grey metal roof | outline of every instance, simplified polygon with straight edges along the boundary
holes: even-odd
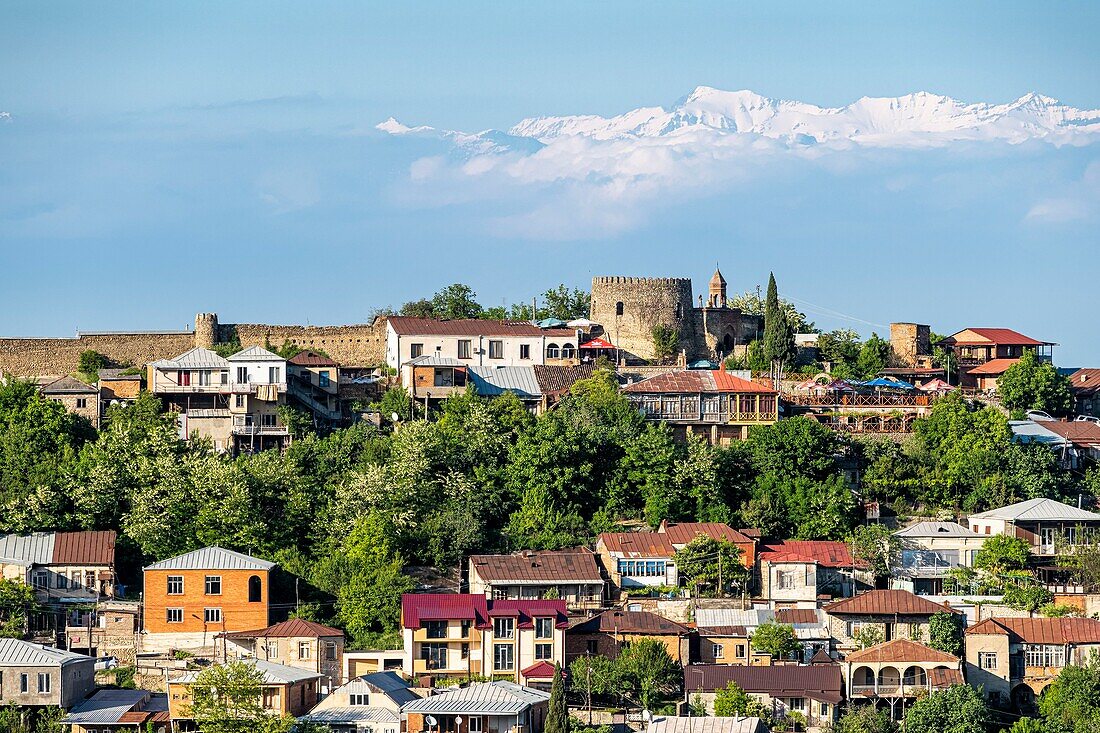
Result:
[[[466,366],[467,363],[452,358],[440,356],[435,354],[427,354],[406,361],[404,365],[423,366],[436,366],[459,367]]]
[[[97,394],[99,391],[97,387],[90,385],[70,376],[64,376],[40,387],[40,391],[44,394]]]
[[[495,396],[508,392],[514,392],[518,397],[535,398],[541,397],[541,390],[538,383],[533,366],[471,366],[468,371],[471,380],[474,384],[479,394],[485,396]]]
[[[145,690],[111,689],[97,691],[93,696],[78,704],[61,722],[67,724],[110,724],[119,723],[122,716],[133,709],[137,705],[147,700],[152,694]],[[158,695],[164,698],[165,706],[167,702],[167,695]]]
[[[158,360],[152,364],[153,367],[162,369],[169,368],[226,368],[230,366],[230,362],[213,351],[200,347],[195,347],[174,358]]]
[[[1050,521],[1100,521],[1100,515],[1046,498],[1037,498],[980,513],[971,515],[970,519],[997,519],[1015,521],[1041,520]]]
[[[313,710],[306,715],[299,718],[299,720],[325,724],[383,723],[400,723],[400,717],[393,711],[383,708],[364,706],[340,706]]]
[[[1068,441],[1062,436],[1044,427],[1041,423],[1029,420],[1008,421],[1013,434],[1013,441],[1020,443],[1036,443],[1056,447],[1068,445]]]
[[[234,354],[228,357],[228,361],[232,362],[245,361],[286,361],[283,357],[259,346],[252,346]]]
[[[954,522],[925,521],[919,522],[894,533],[898,537],[960,537],[971,538],[980,536],[968,528]]]
[[[768,733],[769,730],[760,718],[752,717],[692,717],[661,716],[653,718],[647,726],[646,733]]]
[[[697,608],[695,614],[696,626],[705,628],[729,626],[741,626],[752,628],[774,620],[774,611],[770,609],[750,609],[744,610],[732,608]]]
[[[0,666],[62,666],[83,661],[94,663],[94,658],[65,650],[10,638],[0,638]]]
[[[25,562],[45,565],[51,563],[53,557],[56,534],[51,532],[39,532],[27,535],[9,534],[0,536],[0,557],[16,559]]]
[[[220,547],[206,547],[149,565],[144,569],[169,570],[269,570],[275,567],[276,563],[271,562]]]
[[[402,707],[402,713],[479,714],[504,715],[515,715],[536,704],[547,701],[550,697],[549,693],[503,681],[472,683],[467,687],[450,690],[408,703]]]
[[[346,684],[349,692],[357,692],[362,691],[354,686],[358,684],[370,690],[384,694],[399,705],[420,698],[410,688],[408,683],[395,672],[391,671],[383,671],[364,675]]]
[[[321,678],[321,674],[307,670],[257,659],[241,660],[253,666],[263,674],[263,683],[268,685],[281,684],[289,684],[307,680]],[[200,672],[193,671],[169,681],[175,684],[192,684]]]

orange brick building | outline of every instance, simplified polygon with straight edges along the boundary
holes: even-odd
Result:
[[[143,628],[147,635],[144,646],[148,649],[203,647],[213,644],[217,634],[267,627],[270,623],[270,578],[274,563],[218,547],[208,547],[153,564],[144,569],[144,612]]]

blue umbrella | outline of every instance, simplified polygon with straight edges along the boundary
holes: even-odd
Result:
[[[877,378],[861,383],[865,387],[880,387],[900,389],[911,390],[915,389],[915,386],[907,382],[900,380],[887,379],[882,377]]]

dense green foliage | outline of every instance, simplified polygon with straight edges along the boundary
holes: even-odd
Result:
[[[671,327],[664,325],[658,325],[652,328],[652,336],[655,358],[660,363],[667,363],[676,356],[679,343],[679,332]]]
[[[978,689],[965,684],[959,684],[917,699],[905,715],[905,729],[907,733],[984,733],[990,713],[984,697]]]
[[[766,622],[757,627],[751,638],[751,645],[754,651],[770,654],[774,659],[790,659],[802,650],[802,644],[798,641],[792,625],[770,622]]]
[[[682,682],[682,667],[672,659],[665,644],[658,639],[642,639],[633,642],[621,650],[615,662],[622,688],[629,696],[635,696],[638,703],[645,709],[654,710],[655,706],[678,696],[678,689]]]
[[[997,382],[997,391],[1005,406],[1011,410],[1042,410],[1054,415],[1065,415],[1070,413],[1073,405],[1073,399],[1068,378],[1058,372],[1052,364],[1040,362],[1034,351],[1025,351],[1018,361],[1007,369]]]
[[[688,543],[674,555],[673,559],[681,577],[689,588],[693,589],[693,595],[722,597],[735,594],[743,588],[748,576],[747,570],[742,563],[741,550],[731,542],[716,540],[701,534]]]
[[[541,298],[537,299],[534,314],[530,303],[515,303],[508,307],[502,306],[484,307],[476,301],[477,295],[471,287],[460,282],[442,288],[429,299],[421,299],[405,303],[399,311],[401,315],[428,318],[444,318],[448,319],[479,318],[498,320],[541,320],[549,318],[567,320],[588,317],[590,307],[590,300],[588,291],[570,288],[562,284],[541,294]]]
[[[929,646],[944,652],[961,657],[963,649],[963,640],[964,622],[961,614],[946,612],[932,614],[929,620]]]
[[[763,349],[766,360],[772,364],[772,369],[781,372],[783,367],[792,363],[796,354],[794,338],[794,326],[787,317],[787,312],[780,305],[774,274],[770,274],[765,303],[764,315],[765,327],[763,342]]]
[[[570,719],[565,694],[565,690],[561,666],[555,663],[555,670],[552,680],[549,703],[544,724],[544,733],[569,733]]]
[[[833,733],[896,733],[900,727],[890,718],[889,712],[885,709],[878,708],[873,704],[866,704],[858,705],[852,704],[840,717],[833,727]]]
[[[192,701],[188,712],[202,733],[285,733],[291,730],[294,718],[280,718],[265,710],[260,699],[264,674],[253,665],[244,662],[235,661],[222,665],[214,665],[202,670],[190,686]]]
[[[770,710],[760,702],[750,696],[734,682],[730,681],[726,687],[716,692],[714,702],[714,716],[719,717],[757,717],[766,720],[770,719]]]

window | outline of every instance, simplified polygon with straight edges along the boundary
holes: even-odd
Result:
[[[575,348],[571,343],[567,343],[562,346],[561,355],[562,359],[570,359],[574,358],[575,354]]]
[[[797,712],[803,712],[805,709],[805,698],[790,698],[788,701],[787,706],[789,710]]]
[[[428,669],[446,669],[448,665],[448,648],[446,644],[432,643],[426,643],[421,645],[421,659],[427,662]]]
[[[552,658],[553,654],[553,645],[548,643],[543,643],[539,644],[535,644],[534,651],[534,656],[536,660],[548,660]]]
[[[494,636],[498,639],[510,639],[514,638],[514,631],[515,619],[510,617],[503,618],[494,618]]]
[[[205,576],[205,595],[221,595],[221,576]]]
[[[460,359],[471,359],[471,341],[466,339],[457,341],[457,357]]]
[[[447,621],[432,620],[430,621],[426,621],[425,626],[427,638],[436,639],[442,639],[447,637]]]
[[[472,624],[472,620],[462,620],[461,623],[461,627],[460,629],[462,638],[467,638],[469,637]]]
[[[177,371],[177,384],[181,386],[190,386],[190,371]]]
[[[1065,666],[1065,648],[1060,645],[1045,645],[1029,644],[1025,646],[1025,667],[1061,667]]]
[[[266,659],[277,659],[279,655],[279,648],[278,641],[274,640],[268,640],[265,647]]]
[[[598,641],[595,639],[586,640],[586,654],[598,654]]]
[[[204,608],[204,623],[213,623],[217,624],[222,622],[222,613],[221,608]]]
[[[615,310],[615,316],[622,316],[624,313],[624,303],[620,301],[616,303]]]
[[[37,689],[40,694],[47,694],[51,692],[51,681],[52,679],[49,673],[38,673],[37,680]]]
[[[482,733],[483,728],[482,725],[482,717],[470,717],[468,721],[468,729],[469,733]]]
[[[847,636],[852,637],[859,633],[865,625],[863,622],[854,622],[850,621],[846,623],[846,630]]]
[[[298,646],[298,658],[301,660],[307,660],[311,659],[311,649],[310,642],[306,641],[299,641]]]
[[[167,595],[182,595],[184,592],[184,581],[183,576],[175,575],[169,575],[167,578]]]
[[[275,427],[277,423],[277,415],[273,413],[268,414],[261,414],[261,427]]]
[[[978,652],[978,658],[979,668],[986,670],[997,670],[997,656],[996,652]]]
[[[58,589],[68,589],[68,577],[62,573],[57,573],[55,576],[55,584]]]
[[[502,359],[504,355],[503,350],[504,341],[499,340],[489,340],[489,358],[494,359]]]
[[[746,654],[746,644],[735,644],[735,654],[738,659],[745,658]]]
[[[29,693],[29,675],[25,673],[20,674],[20,693]]]
[[[777,573],[777,585],[779,589],[794,589],[796,586],[796,582],[797,578],[800,573],[793,571],[785,571],[779,570]]]
[[[48,575],[46,571],[35,571],[32,575],[32,585],[34,588],[43,590],[48,589]]]
[[[262,694],[262,707],[269,710],[278,709],[280,705],[280,690],[277,688],[264,688]]]
[[[723,658],[724,654],[724,645],[716,643],[712,645],[712,657],[717,660]]]
[[[331,377],[331,372],[327,370],[323,370],[318,372],[318,385],[321,387],[327,387],[330,385]]]
[[[509,644],[494,644],[494,671],[508,671],[513,669],[514,663],[513,655],[514,651],[513,645]]]
[[[548,343],[546,349],[546,359],[556,359],[560,358],[560,351],[558,345],[555,343]]]
[[[464,660],[470,659],[469,658],[470,647],[469,643],[462,643],[460,646],[460,658]]]
[[[414,343],[410,345],[410,354],[411,358],[417,358],[423,355],[423,343]]]
[[[349,705],[354,706],[369,706],[369,695],[365,693],[353,693],[349,695]]]
[[[166,608],[166,623],[183,623],[183,608]]]
[[[228,379],[229,375],[228,370],[222,370],[219,374],[219,380],[221,385],[228,385]]]
[[[281,381],[281,367],[271,366],[268,370],[268,379],[269,383],[276,384]]]
[[[553,637],[554,619],[550,617],[540,617],[535,619],[535,637],[538,639],[549,639]]]
[[[324,642],[324,661],[337,661],[337,645],[333,642]]]
[[[198,385],[203,386],[210,386],[210,378],[211,374],[209,370],[200,370],[196,372],[196,380]]]
[[[234,403],[236,408],[241,409],[245,408],[246,404],[246,399],[245,395],[241,394],[236,394],[234,397]]]
[[[262,601],[262,581],[260,577],[254,575],[249,577],[248,586],[248,603],[257,603]]]
[[[530,359],[530,344],[521,344],[519,348],[519,359],[524,360]]]
[[[828,703],[821,702],[820,705],[820,713],[823,718],[827,718],[829,714],[829,707]]]
[[[239,383],[246,384],[250,382],[248,368],[240,365],[237,369],[237,374],[236,381]]]
[[[619,570],[620,574],[632,577],[664,577],[666,564],[664,560],[648,560],[644,561],[624,560],[619,560]]]
[[[83,409],[87,407],[87,398],[76,398],[76,409]]]

